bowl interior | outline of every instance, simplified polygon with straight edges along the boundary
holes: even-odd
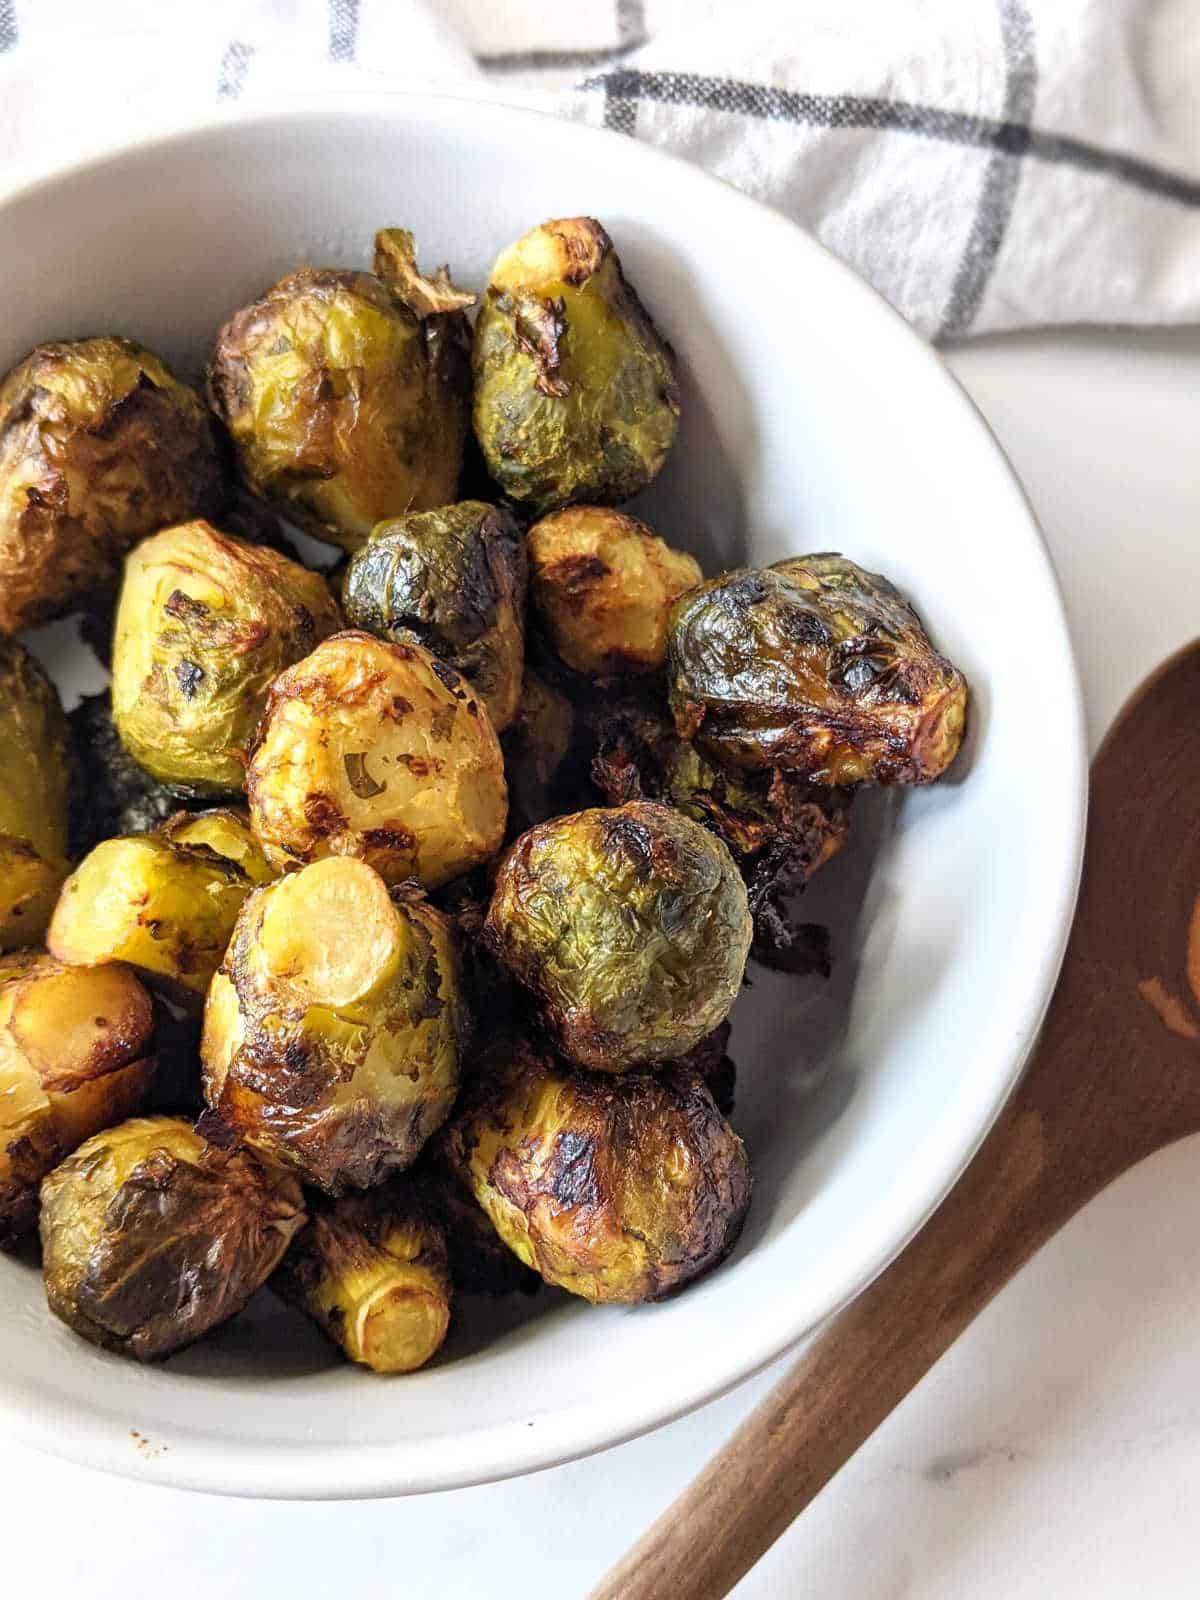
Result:
[[[404,1381],[379,1382],[338,1362],[320,1338],[266,1296],[211,1341],[156,1368],[142,1369],[78,1342],[47,1315],[37,1274],[26,1262],[0,1259],[0,1417],[22,1438],[99,1466],[198,1488],[262,1494],[341,1496],[438,1488],[537,1467],[620,1440],[711,1397],[776,1354],[877,1272],[936,1203],[982,1136],[1021,1067],[1056,973],[1078,873],[1084,771],[1077,688],[1056,585],[1032,518],[993,440],[938,361],[871,293],[808,238],[720,184],[629,141],[499,108],[401,99],[225,122],[130,149],[31,187],[0,206],[0,253],[6,290],[0,370],[40,339],[119,331],[142,339],[185,373],[197,372],[217,324],[283,272],[300,264],[366,264],[374,227],[395,222],[415,230],[424,262],[450,261],[460,282],[481,288],[496,251],[542,217],[593,212],[609,226],[631,277],[683,360],[685,417],[675,455],[640,509],[658,530],[716,568],[832,548],[887,574],[915,600],[938,644],[964,668],[973,688],[969,745],[952,780],[895,805],[874,796],[861,810],[855,840],[810,896],[811,918],[833,923],[837,969],[831,983],[755,975],[734,1011],[739,1127],[750,1146],[757,1186],[749,1225],[731,1261],[677,1299],[651,1309],[597,1311],[548,1293],[531,1304],[469,1307],[436,1364]],[[68,693],[99,681],[67,623],[34,639]]]

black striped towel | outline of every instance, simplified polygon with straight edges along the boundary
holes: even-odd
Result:
[[[369,87],[439,88],[544,107],[679,152],[802,222],[862,272],[921,330],[935,337],[1062,322],[1180,323],[1200,313],[1200,0],[575,0],[551,7],[542,0],[209,0],[198,8],[125,0],[0,0],[0,161],[76,153],[194,103],[312,93],[360,74]]]

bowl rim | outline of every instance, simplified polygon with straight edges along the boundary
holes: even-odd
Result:
[[[283,1443],[233,1441],[191,1431],[184,1448],[159,1455],[117,1448],[111,1422],[43,1392],[37,1405],[0,1375],[0,1422],[8,1437],[45,1453],[136,1479],[208,1493],[284,1499],[343,1499],[415,1494],[492,1482],[579,1459],[652,1431],[719,1397],[765,1368],[848,1303],[882,1272],[922,1227],[973,1158],[1022,1075],[1052,995],[1069,936],[1080,878],[1086,822],[1088,760],[1083,698],[1057,572],[1028,498],[989,423],[938,354],[856,271],[792,220],[687,160],[616,132],[563,118],[546,109],[464,95],[371,89],[271,98],[160,120],[134,137],[115,140],[83,159],[21,162],[0,182],[0,213],[64,180],[77,180],[152,149],[165,151],[227,131],[275,124],[280,132],[309,121],[381,119],[401,125],[451,128],[540,127],[551,120],[563,151],[604,144],[611,165],[632,166],[695,198],[697,216],[720,190],[719,202],[775,236],[779,249],[807,252],[850,307],[872,323],[943,406],[961,412],[999,468],[993,492],[1006,485],[1005,519],[1044,572],[1047,611],[1057,625],[1053,635],[1039,638],[1039,657],[1062,702],[1055,714],[1063,738],[1053,794],[1060,844],[1053,883],[1045,885],[1047,940],[1031,970],[1023,1012],[1012,1019],[1006,1070],[990,1075],[978,1097],[969,1137],[924,1154],[923,1182],[908,1185],[911,1203],[880,1223],[870,1247],[844,1256],[815,1314],[781,1297],[725,1343],[716,1366],[711,1351],[662,1375],[653,1405],[638,1390],[635,1405],[581,1403],[538,1417],[536,1426],[499,1423],[461,1437],[456,1448],[438,1451],[422,1445],[426,1460],[403,1462],[403,1439],[386,1444],[306,1447]]]

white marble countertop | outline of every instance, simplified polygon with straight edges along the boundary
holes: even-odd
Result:
[[[976,1600],[1123,1600],[1140,1590],[1163,1600],[1197,1594],[1193,1501],[1200,1460],[1200,1159],[1188,1140],[1129,1175],[1079,1216],[1007,1289],[737,1590],[738,1600],[936,1600],[961,1596]],[[596,1458],[511,1483],[405,1501],[304,1505],[210,1499],[104,1477],[0,1443],[4,1592],[55,1600],[79,1592],[94,1600],[125,1600],[158,1589],[178,1600],[377,1594],[446,1600],[508,1600],[517,1593],[579,1597],[682,1487],[773,1382],[774,1370],[681,1422]],[[1010,452],[1041,517],[1064,585],[1086,690],[1093,746],[1127,693],[1158,660],[1200,632],[1200,330],[1166,335],[1059,335],[999,340],[956,351],[951,362]]]

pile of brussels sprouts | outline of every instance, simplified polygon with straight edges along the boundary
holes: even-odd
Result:
[[[651,482],[673,446],[680,410],[675,361],[595,220],[547,221],[501,254],[478,306],[441,271],[421,275],[409,233],[380,232],[372,272],[302,268],[235,313],[215,337],[204,401],[140,344],[111,336],[39,345],[0,384],[0,1245],[17,1246],[39,1226],[48,1305],[84,1338],[144,1360],[165,1357],[237,1312],[265,1281],[310,1315],[352,1359],[384,1372],[419,1368],[446,1337],[452,1292],[505,1293],[541,1280],[594,1302],[647,1302],[678,1290],[724,1258],[741,1232],[752,1190],[747,1154],[733,1127],[728,1020],[748,959],[802,971],[813,953],[789,917],[789,899],[842,844],[856,787],[935,780],[956,756],[967,688],[894,587],[839,555],[815,554],[711,577],[618,506]],[[112,668],[112,688],[64,715],[55,689],[17,633],[71,612]],[[302,565],[279,518],[345,553],[330,573]]]

